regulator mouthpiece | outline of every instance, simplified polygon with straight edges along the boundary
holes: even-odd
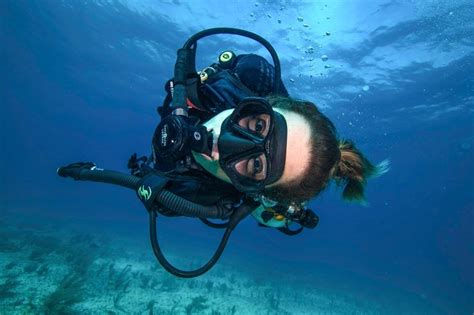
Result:
[[[205,154],[210,155],[212,151],[212,133],[207,131],[206,126],[194,126],[190,124],[189,120],[186,116],[176,115],[170,115],[161,121],[155,131],[152,142],[154,156],[156,160],[161,161],[175,162],[185,157],[193,151]]]

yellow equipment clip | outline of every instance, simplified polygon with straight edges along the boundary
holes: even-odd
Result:
[[[202,83],[208,79],[208,75],[207,73],[203,71],[199,71],[198,74],[199,74],[201,83]]]
[[[229,61],[232,57],[232,52],[225,51],[227,52],[224,52],[220,55],[219,60],[220,62],[224,62],[224,63]]]
[[[202,70],[197,72],[200,77],[201,84],[202,83],[203,83],[208,79],[210,74],[212,74],[216,73],[216,70],[212,67],[208,66],[210,67],[207,67]]]
[[[275,214],[274,217],[275,220],[281,221],[285,219],[285,217],[283,215],[279,214]]]
[[[219,56],[219,62],[220,66],[226,69],[229,68],[231,68],[234,61],[236,57],[235,53],[229,50],[222,52]]]
[[[265,210],[273,214],[273,219],[279,221],[281,221],[285,219],[286,218],[282,215],[278,213],[272,208],[266,208]]]

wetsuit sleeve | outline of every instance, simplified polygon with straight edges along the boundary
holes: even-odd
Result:
[[[288,96],[288,93],[282,81],[278,78],[280,81],[280,88],[276,91],[275,84],[275,68],[264,58],[254,54],[246,54],[238,56],[233,70],[243,84],[259,96],[267,96],[271,94],[275,94],[283,96]]]

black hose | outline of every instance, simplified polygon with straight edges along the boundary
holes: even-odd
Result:
[[[191,202],[167,190],[163,189],[158,194],[156,200],[165,207],[187,217],[210,218],[225,218],[230,215],[229,211],[223,207],[213,206],[206,206],[199,204]]]
[[[107,183],[122,186],[127,188],[136,189],[138,185],[140,178],[132,175],[127,174],[109,170],[102,170],[100,171],[96,170],[92,170],[88,171],[84,170],[80,174],[80,180],[99,182]]]
[[[298,229],[294,230],[289,229],[289,227],[287,226],[279,228],[278,229],[279,231],[287,235],[292,236],[296,235],[302,232],[304,228],[305,227],[301,226]]]
[[[58,175],[62,177],[70,177],[76,180],[90,181],[108,183],[121,186],[132,189],[137,189],[140,178],[135,176],[119,172],[101,169],[102,168],[97,168],[95,164],[91,162],[76,162],[63,167],[59,167],[57,170]]]
[[[214,228],[216,228],[220,229],[225,228],[229,226],[229,222],[219,223],[215,223],[208,220],[204,218],[200,218],[201,221],[208,226]]]
[[[99,169],[92,163],[88,162],[72,163],[65,167],[58,168],[57,173],[63,177],[71,177],[77,180],[107,183],[121,186],[132,189],[136,191],[140,186],[142,178],[124,173],[114,171]],[[206,218],[228,218],[231,212],[224,207],[212,206],[205,206],[192,202],[173,193],[167,190],[163,189],[157,193],[155,201],[180,215],[191,217]]]
[[[188,39],[184,45],[182,49],[190,49],[198,40],[211,35],[222,34],[240,35],[241,36],[247,37],[256,41],[263,45],[269,52],[272,58],[275,69],[275,78],[276,76],[275,85],[276,83],[275,90],[279,92],[281,80],[281,68],[279,58],[275,50],[271,44],[266,40],[262,37],[254,33],[240,29],[234,28],[221,27],[219,28],[213,28],[204,30],[195,34]],[[196,47],[193,48],[196,49]]]
[[[276,91],[280,91],[281,79],[281,67],[278,55],[272,45],[262,37],[254,33],[240,29],[223,27],[221,28],[213,28],[204,30],[195,34],[188,39],[184,45],[183,48],[178,50],[174,71],[174,92],[172,98],[173,106],[174,110],[181,109],[181,112],[176,111],[175,114],[183,115],[187,112],[186,95],[187,97],[186,80],[191,76],[197,76],[195,66],[195,58],[198,40],[211,35],[222,34],[240,35],[254,40],[263,45],[268,51],[272,58],[275,70],[275,76],[276,78],[274,87]]]
[[[150,238],[153,250],[156,257],[159,262],[165,270],[178,277],[187,278],[191,278],[199,276],[205,273],[211,269],[217,262],[222,254],[232,231],[231,227],[227,228],[223,235],[220,243],[217,249],[214,254],[211,258],[206,264],[199,268],[195,270],[189,271],[182,270],[177,268],[170,264],[168,260],[164,256],[159,244],[157,236],[156,221],[157,215],[155,211],[149,211],[150,227]]]

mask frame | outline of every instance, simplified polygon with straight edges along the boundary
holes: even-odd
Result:
[[[284,168],[286,156],[287,132],[287,126],[285,118],[279,113],[274,111],[270,104],[264,98],[256,97],[249,97],[242,100],[237,106],[230,116],[223,122],[218,140],[219,158],[219,163],[221,167],[233,184],[239,191],[246,192],[255,192],[262,191],[265,186],[275,182],[282,176]],[[236,164],[246,159],[250,159],[265,155],[265,163],[266,175],[264,179],[258,180],[237,172]],[[265,136],[260,135],[256,132],[239,125],[239,121],[244,118],[261,114],[266,114],[270,116],[268,130]]]

